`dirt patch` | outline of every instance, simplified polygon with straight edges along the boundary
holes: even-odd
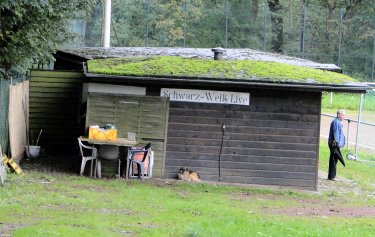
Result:
[[[9,233],[11,233],[17,229],[23,227],[27,226],[23,224],[11,223],[0,223],[0,237],[9,237],[13,236]]]
[[[342,196],[342,195],[363,196],[367,197],[369,199],[375,199],[375,182],[372,184],[374,188],[370,189],[362,189],[355,181],[348,179],[347,179],[340,177],[336,177],[336,181],[333,181],[327,180],[328,173],[323,171],[319,171],[318,182],[318,193],[330,193],[334,196],[337,195]]]
[[[245,193],[241,192],[241,193],[232,194],[230,199],[237,200],[245,200],[249,199],[256,200],[272,200],[287,201],[291,203],[286,206],[282,207],[276,207],[276,208],[266,205],[262,206],[258,211],[251,211],[251,213],[256,213],[270,215],[304,216],[331,217],[329,216],[342,217],[354,218],[361,217],[375,217],[375,207],[371,206],[347,206],[348,204],[344,204],[337,198],[310,198],[303,198],[295,197],[283,196],[276,194],[253,194]]]
[[[230,197],[233,200],[275,200],[286,201],[291,203],[285,206],[273,208],[273,207],[266,205],[262,206],[258,211],[250,211],[253,213],[259,213],[269,215],[305,216],[315,216],[324,218],[332,216],[339,217],[355,218],[362,217],[375,217],[375,207],[367,205],[355,206],[355,203],[349,203],[342,198],[344,196],[353,197],[355,201],[355,196],[366,196],[370,198],[375,198],[375,190],[364,190],[355,182],[351,180],[339,177],[336,181],[327,180],[327,172],[319,171],[318,186],[318,192],[311,192],[317,194],[316,198],[291,197],[287,195],[280,195],[276,193],[262,194],[247,192],[240,192],[231,194]],[[328,196],[321,197],[319,196],[324,193],[328,193]],[[302,190],[301,193],[306,192]],[[329,196],[331,193],[332,197]]]
[[[340,177],[336,177],[336,181],[332,181],[327,179],[328,175],[328,173],[323,171],[319,171],[318,176],[318,191],[319,193],[326,192],[334,192],[340,194],[349,194],[360,195],[365,194],[363,195],[369,194],[368,191],[364,191],[357,183],[352,180],[347,179]]]
[[[356,218],[361,217],[375,217],[375,207],[363,207],[365,206],[357,207],[331,207],[326,204],[322,203],[319,205],[312,205],[314,206],[309,205],[296,207],[296,206],[279,209],[265,210],[264,213],[267,214],[272,214],[294,216],[312,216],[327,217],[331,216],[340,217]]]
[[[142,182],[150,184],[154,186],[161,187],[168,186],[172,186],[176,184],[178,182],[182,182],[176,179],[170,179],[154,178],[148,178],[150,179],[146,179],[142,180]]]

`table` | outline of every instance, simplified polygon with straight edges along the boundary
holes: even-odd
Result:
[[[84,137],[83,138],[81,135],[80,140],[86,142],[90,144],[97,145],[113,145],[123,147],[132,147],[137,145],[137,141],[133,141],[126,138],[118,138],[114,141],[101,140],[91,139]],[[127,180],[128,176],[128,164],[126,164],[126,170],[125,177]],[[91,172],[92,174],[93,165],[92,161],[91,164]],[[128,159],[128,157],[125,158]],[[129,155],[129,152],[128,153]]]
[[[101,140],[91,139],[90,139],[86,137],[82,137],[81,135],[80,140],[83,141],[88,142],[88,143],[96,145],[113,145],[118,146],[129,147],[136,146],[138,142],[129,140],[126,138],[118,138],[114,141]]]

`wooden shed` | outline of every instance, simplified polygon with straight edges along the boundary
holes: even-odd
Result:
[[[320,64],[306,60],[245,49],[227,49],[223,56],[224,65],[209,64],[207,72],[203,74],[191,69],[192,65],[176,62],[181,58],[190,62],[202,60],[212,63],[214,55],[210,49],[164,48],[84,48],[59,50],[56,54],[55,70],[79,70],[82,75],[82,83],[87,83],[87,100],[86,127],[90,124],[108,122],[119,126],[120,136],[126,136],[126,132],[136,132],[141,139],[155,144],[157,157],[155,163],[155,177],[174,178],[181,167],[187,167],[198,172],[203,180],[255,184],[289,186],[313,190],[317,190],[320,119],[322,91],[364,93],[368,88],[341,74],[327,71],[341,72],[340,68],[334,65]],[[123,63],[137,67],[130,67],[128,71],[117,73],[114,65],[96,68],[89,60],[99,58],[118,58]],[[170,55],[164,66],[156,65],[158,71],[147,71],[152,66],[141,63],[163,55]],[[248,70],[247,61],[259,62],[262,68],[252,68]],[[270,68],[281,71],[281,75],[263,74]],[[195,72],[191,73],[187,68]]]

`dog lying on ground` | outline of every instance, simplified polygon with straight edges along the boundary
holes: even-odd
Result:
[[[197,172],[187,169],[189,168],[181,167],[178,174],[178,179],[181,180],[197,182],[201,181],[200,178],[199,174]]]

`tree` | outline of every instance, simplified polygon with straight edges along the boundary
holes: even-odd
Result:
[[[336,63],[340,61],[344,72],[362,78],[371,77],[373,54],[375,5],[373,0],[291,0],[287,1],[275,0],[142,0],[112,0],[112,46],[163,46],[210,47],[247,48],[267,50],[304,58],[323,63]],[[86,26],[86,36],[90,36],[91,41],[86,37],[86,46],[100,46],[102,18],[102,6],[98,5],[96,14]]]
[[[272,25],[272,31],[274,35],[272,39],[272,49],[274,52],[281,53],[283,52],[283,21],[282,10],[282,6],[279,1],[280,0],[267,0],[269,7],[271,13],[272,13],[271,17]]]
[[[202,16],[202,10],[203,0],[197,0],[169,1],[161,0],[114,0],[112,10],[112,26],[114,30],[112,36],[112,46],[182,46],[184,41],[185,34],[184,29],[190,26],[191,22],[199,20]],[[186,35],[187,39],[192,38],[191,35]],[[185,19],[187,23],[185,26]]]
[[[97,0],[74,0],[70,1],[62,0],[20,0],[16,1],[12,0],[1,0],[0,5],[0,72],[3,76],[15,71],[23,72],[34,63],[46,62],[52,59],[52,54],[56,51],[57,47],[68,40],[71,40],[75,35],[67,30],[72,20],[83,16],[83,13],[90,11],[95,4]]]

